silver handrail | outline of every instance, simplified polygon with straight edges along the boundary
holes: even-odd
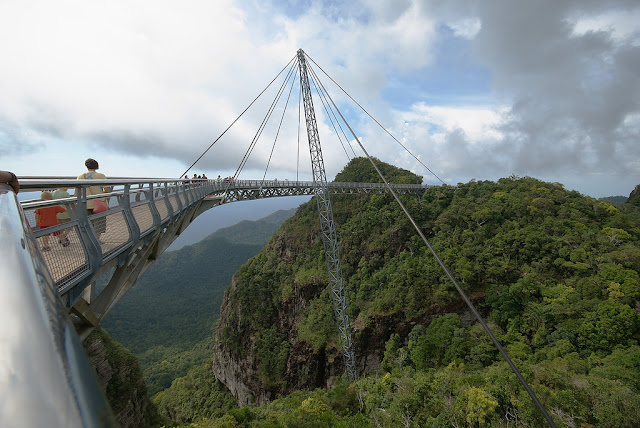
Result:
[[[2,294],[0,298],[0,385],[0,427],[44,427],[117,426],[69,317],[43,259],[38,251],[36,239],[27,223],[17,197],[8,186],[0,183],[0,282]]]

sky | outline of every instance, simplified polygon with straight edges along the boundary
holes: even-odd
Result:
[[[115,1],[111,2],[0,0],[0,167],[22,176],[75,176],[83,172],[85,158],[96,158],[107,177],[178,177],[215,141],[213,146],[188,174],[233,175],[252,141],[283,78],[284,73],[220,140],[216,140],[302,48],[313,62],[308,61],[370,155],[423,176],[428,184],[456,184],[474,180],[495,180],[513,175],[539,178],[594,197],[628,195],[640,181],[640,4],[637,0],[441,1],[418,0],[324,1],[313,0]],[[285,110],[288,86],[239,177],[246,179],[312,179],[304,127],[299,131],[298,90],[293,90]],[[338,140],[319,99],[314,99],[324,162],[330,181],[350,159]],[[344,94],[334,80],[413,155],[409,154]],[[362,155],[352,135],[347,135],[357,155]]]

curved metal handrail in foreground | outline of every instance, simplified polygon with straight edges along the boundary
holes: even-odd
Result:
[[[37,247],[36,241],[26,221],[16,196],[8,185],[0,184],[0,286],[2,293],[0,300],[0,406],[0,427],[117,427],[115,421],[96,378],[95,372],[89,363],[71,321]]]

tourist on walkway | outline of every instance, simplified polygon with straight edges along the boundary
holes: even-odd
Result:
[[[61,188],[53,191],[52,194],[53,199],[59,199],[70,198],[70,194],[68,192],[66,188]],[[68,212],[65,208],[65,211],[56,215],[60,224],[66,223],[70,221],[70,217]],[[70,228],[62,230],[62,235],[66,238],[70,232]]]
[[[35,210],[35,218],[37,226],[41,229],[57,225],[59,224],[57,214],[65,212],[67,210],[59,206],[51,206],[47,207],[39,208]],[[58,237],[59,243],[64,247],[69,246],[69,241],[67,237],[62,235],[62,231],[57,231],[52,234]],[[41,248],[42,251],[50,251],[49,242],[50,233],[43,236],[42,237],[43,246]],[[43,191],[41,195],[41,200],[45,201],[53,199],[51,192],[47,191]]]
[[[90,158],[85,161],[85,165],[88,171],[76,177],[81,180],[92,179],[106,179],[105,175],[97,171],[99,164],[95,159]],[[100,243],[104,243],[100,240],[101,234],[106,233],[106,216],[91,220],[96,236]],[[86,196],[97,195],[109,191],[109,188],[103,188],[99,186],[91,186],[86,189]],[[95,203],[94,201],[98,199],[92,199],[87,201],[87,215],[93,215]],[[99,199],[104,202],[108,202],[104,199]]]

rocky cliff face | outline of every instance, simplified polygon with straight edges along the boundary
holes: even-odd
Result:
[[[635,205],[640,205],[640,185],[636,185],[634,189],[630,194],[628,199],[629,203],[631,203]]]
[[[154,426],[154,420],[158,418],[155,408],[150,402],[140,368],[136,359],[130,352],[109,337],[103,330],[98,328],[84,341],[83,345],[90,361],[95,370],[100,384],[108,400],[117,421],[123,427],[147,427]]]
[[[219,339],[214,348],[213,370],[216,377],[225,384],[236,398],[240,406],[252,403],[263,404],[272,400],[278,396],[300,389],[309,389],[332,386],[336,376],[342,374],[343,368],[341,356],[335,348],[328,351],[323,348],[315,352],[309,344],[297,339],[297,326],[301,316],[298,310],[308,305],[310,296],[305,296],[306,293],[317,294],[319,290],[299,289],[296,295],[286,301],[277,315],[278,331],[286,333],[286,345],[289,350],[286,360],[286,365],[281,382],[274,384],[262,381],[259,371],[259,362],[256,354],[258,334],[243,323],[241,314],[242,310],[241,306],[233,303],[229,296],[239,287],[235,278],[224,298],[218,331],[218,338],[225,336],[229,330],[241,331],[240,342],[230,346]]]
[[[271,269],[269,259],[277,260],[276,270],[289,268],[295,272],[296,253],[299,259],[308,253],[292,236],[290,228],[284,227],[261,253],[255,263],[236,274],[223,300],[214,349],[213,373],[232,393],[241,405],[266,403],[278,397],[300,389],[330,388],[338,377],[344,373],[342,353],[335,345],[338,341],[337,330],[331,332],[329,340],[316,347],[300,336],[301,323],[306,322],[314,330],[333,329],[335,322],[332,309],[323,319],[308,321],[310,306],[331,305],[325,275],[305,279],[298,275],[287,294],[283,297],[281,284],[272,284],[269,279],[261,282]],[[447,307],[430,307],[426,314],[409,320],[403,312],[357,318],[352,321],[352,335],[359,376],[365,376],[380,370],[386,343],[394,332],[405,338],[417,323],[427,324],[432,319],[447,312],[464,310],[462,301]],[[264,343],[265,331],[275,332],[276,340],[268,344],[267,356],[274,360],[261,368],[265,358]],[[313,248],[321,245],[318,234],[311,233],[304,238],[310,240],[306,248]]]
[[[288,220],[262,251],[239,270],[225,294],[218,325],[214,350],[213,370],[216,377],[226,385],[242,406],[251,403],[262,404],[293,391],[332,387],[337,377],[344,373],[344,365],[331,300],[322,241],[315,200],[301,206],[293,217]],[[379,370],[384,356],[385,345],[392,333],[408,334],[416,320],[407,321],[405,314],[389,311],[374,316],[368,313],[357,315],[352,320],[352,337],[358,372],[362,377]],[[341,243],[347,256],[343,258],[343,263],[351,265],[351,276],[362,258],[368,260],[383,255],[391,246],[371,245],[371,236],[381,234],[380,230],[353,233],[353,226],[345,225],[345,221],[372,202],[370,198],[349,196],[341,201],[334,199],[334,216],[349,241]],[[347,167],[335,181],[372,180],[371,174],[362,176],[363,167],[371,168],[367,161]],[[402,182],[421,182],[409,173]],[[403,175],[399,170],[393,170],[391,175]],[[387,201],[377,197],[376,201],[388,205]]]
[[[286,345],[289,349],[281,382],[270,384],[261,380],[259,369],[259,360],[256,355],[258,335],[239,323],[241,308],[230,302],[229,295],[238,286],[235,280],[224,300],[217,337],[222,337],[228,329],[237,329],[243,331],[242,338],[236,347],[225,345],[219,339],[214,349],[213,371],[216,377],[229,388],[241,406],[253,403],[262,404],[299,389],[312,389],[320,387],[329,387],[334,383],[336,376],[342,375],[344,368],[341,355],[336,348],[314,350],[311,345],[298,339],[297,330],[300,319],[299,309],[308,305],[309,301],[304,295],[306,291],[311,294],[312,290],[301,290],[284,304],[277,315],[278,331],[286,333]],[[379,369],[380,359],[372,354],[360,362],[360,371],[367,365]],[[381,350],[385,350],[383,341]]]

